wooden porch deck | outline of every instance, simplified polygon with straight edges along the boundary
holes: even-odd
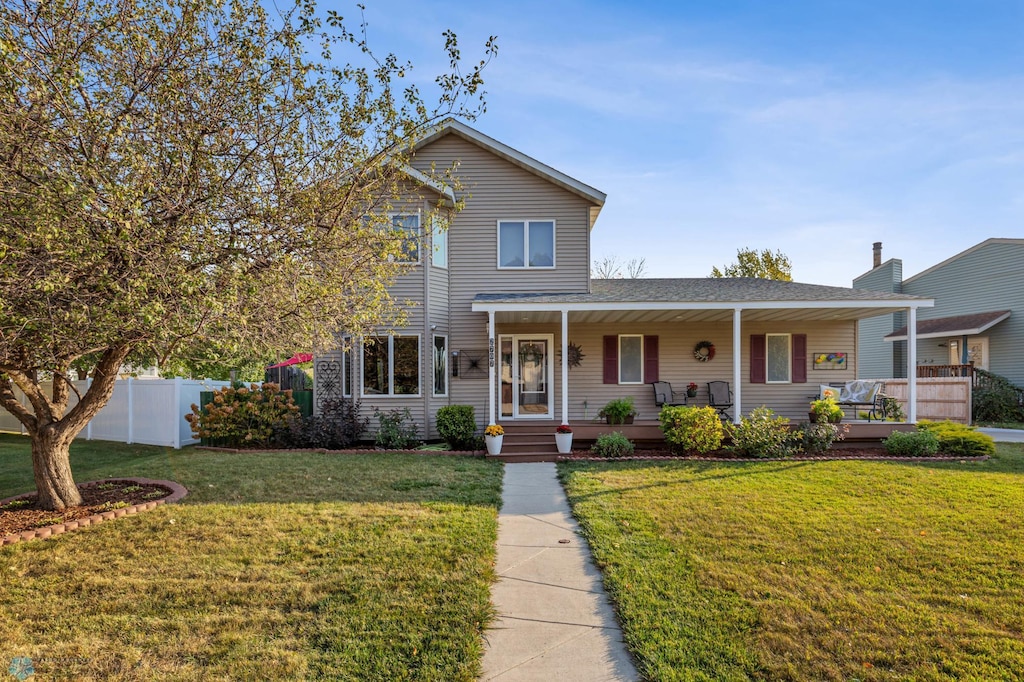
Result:
[[[487,457],[509,462],[554,462],[558,455],[554,439],[555,428],[560,422],[553,420],[502,422],[505,433],[501,455]],[[573,450],[589,449],[600,434],[618,431],[634,442],[639,449],[664,448],[664,437],[657,420],[637,420],[633,424],[611,425],[591,420],[584,422],[570,422],[573,432]],[[853,420],[844,420],[843,424],[850,425],[849,434],[835,447],[877,446],[894,431],[914,431],[916,426],[906,423]],[[799,421],[791,421],[791,425],[796,425]]]

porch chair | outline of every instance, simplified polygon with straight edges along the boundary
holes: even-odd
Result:
[[[670,382],[658,381],[651,384],[654,390],[655,398],[655,403],[658,408],[665,406],[686,406],[686,401],[685,394],[678,394],[673,391]],[[681,398],[677,398],[676,395],[681,395]]]
[[[709,399],[709,405],[717,410],[721,419],[726,420],[731,420],[730,415],[725,411],[733,406],[732,394],[728,382],[724,381],[713,381],[707,383]]]

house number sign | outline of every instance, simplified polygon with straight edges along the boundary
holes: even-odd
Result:
[[[489,367],[491,368],[495,367],[495,341],[492,336],[489,340],[488,356],[489,362]]]

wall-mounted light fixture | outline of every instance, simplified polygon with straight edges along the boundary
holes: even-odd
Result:
[[[452,364],[451,372],[453,377],[459,377],[459,350],[454,350],[451,352]]]

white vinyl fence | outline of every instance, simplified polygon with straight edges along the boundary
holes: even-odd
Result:
[[[79,438],[175,447],[198,443],[184,417],[191,411],[191,404],[199,404],[200,393],[231,385],[228,381],[188,380],[178,377],[173,379],[132,379],[118,380],[110,400],[80,433]],[[0,431],[24,432],[20,422],[6,410],[0,409]],[[91,380],[73,382],[80,392],[85,392]],[[28,405],[28,399],[16,389],[22,404]],[[77,402],[76,396],[72,393],[69,408]],[[43,389],[49,391],[51,387],[44,382]]]

